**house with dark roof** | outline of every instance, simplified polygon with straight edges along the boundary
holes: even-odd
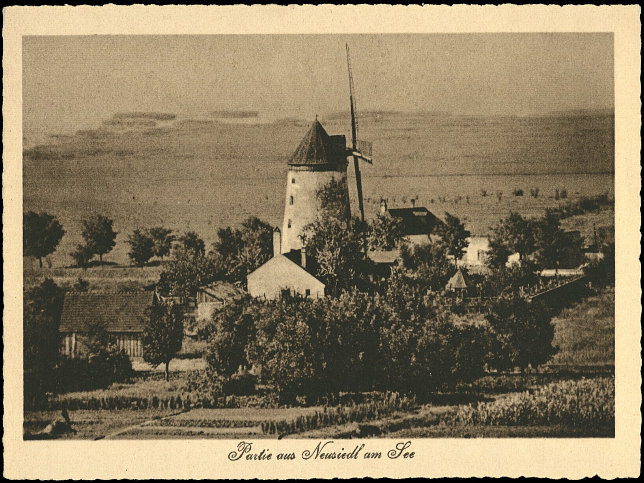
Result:
[[[131,357],[143,357],[142,340],[145,311],[149,306],[158,303],[158,298],[155,292],[149,291],[142,292],[109,293],[83,292],[69,292],[65,294],[59,329],[61,337],[61,350],[63,354],[72,357],[80,356],[86,349],[86,342],[89,331],[96,324],[101,324],[114,339],[119,348],[123,350]]]
[[[444,222],[424,207],[417,207],[413,198],[411,202],[411,207],[393,208],[388,209],[386,200],[381,201],[380,211],[382,215],[399,219],[401,223],[404,237],[413,244],[420,244],[431,243],[433,235],[436,235],[436,230]]]
[[[281,232],[276,226],[273,236],[273,257],[264,264],[248,275],[247,280],[248,293],[253,297],[268,300],[292,297],[303,297],[320,298],[325,296],[325,284],[315,277],[314,261],[308,260],[305,248],[290,251],[284,254],[281,253]]]

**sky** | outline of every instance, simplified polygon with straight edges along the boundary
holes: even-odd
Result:
[[[537,115],[557,111],[614,108],[613,37],[611,33],[525,34],[291,35],[137,36],[64,36],[23,38],[23,123],[25,132],[63,133],[94,126],[118,112],[145,111],[168,112],[192,118],[213,110],[253,110],[268,118],[295,117],[308,119],[317,114],[348,110],[348,85],[345,44],[349,43],[358,110],[436,111],[470,115]]]

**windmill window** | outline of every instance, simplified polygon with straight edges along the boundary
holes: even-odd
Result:
[[[305,291],[305,295],[306,297],[310,297],[311,293],[310,289],[306,289]]]
[[[289,218],[288,222],[288,226],[287,224],[288,228],[291,228],[291,221]]]
[[[291,183],[294,184],[295,184],[295,180],[294,176],[291,180]]]
[[[290,199],[290,205],[293,205],[294,203],[294,198],[291,194]]]

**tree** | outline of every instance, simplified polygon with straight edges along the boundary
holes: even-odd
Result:
[[[330,295],[337,295],[342,290],[355,286],[366,270],[366,236],[368,231],[366,223],[350,216],[348,194],[345,178],[337,179],[333,178],[330,182],[318,189],[316,195],[320,205],[320,210],[315,220],[303,228],[303,245],[314,263],[316,275],[325,285]]]
[[[428,289],[435,291],[442,291],[450,277],[455,271],[453,265],[447,257],[447,248],[445,244],[439,243],[415,245],[402,244],[401,248],[401,256],[404,268],[410,272],[414,277]]]
[[[87,249],[93,254],[98,254],[101,265],[103,261],[102,256],[112,250],[115,245],[115,240],[117,233],[113,229],[113,220],[99,214],[95,214],[89,218],[82,221],[82,233]]]
[[[326,184],[321,187],[316,191],[316,195],[321,211],[325,212],[330,216],[347,222],[351,218],[350,211],[350,201],[348,195],[348,190],[347,181],[345,177],[333,178]]]
[[[178,304],[170,302],[154,304],[146,310],[146,316],[144,320],[145,326],[142,340],[143,348],[143,357],[145,361],[155,366],[165,363],[165,380],[169,381],[169,363],[181,349],[183,337],[183,316],[181,308]]]
[[[222,278],[225,272],[223,265],[219,257],[215,255],[210,255],[196,254],[193,250],[177,249],[174,258],[168,261],[165,265],[156,288],[164,295],[184,298],[195,296],[197,289],[201,286]]]
[[[368,233],[368,245],[371,250],[381,249],[382,250],[392,250],[399,245],[404,235],[402,218],[392,217],[379,213],[375,219],[370,222]]]
[[[521,261],[535,250],[536,246],[535,234],[536,224],[534,220],[524,218],[518,213],[512,211],[507,218],[503,219],[494,227],[493,232],[490,238],[490,247],[491,255],[489,259],[489,263],[499,266],[502,258],[501,254],[517,252]],[[508,261],[506,259],[503,264]]]
[[[162,227],[153,227],[148,230],[148,234],[153,241],[153,255],[159,257],[163,260],[163,257],[169,254],[175,237],[172,234],[172,230]]]
[[[26,403],[32,403],[47,391],[51,390],[54,378],[53,372],[58,360],[60,347],[58,331],[62,309],[64,290],[60,288],[50,279],[45,279],[41,285],[26,291],[24,298],[23,311],[23,358],[25,383],[24,387]]]
[[[315,264],[315,271],[318,278],[324,282],[330,295],[337,295],[342,290],[355,286],[365,271],[366,262],[365,235],[366,225],[355,217],[348,222],[337,218],[328,212],[321,212],[314,221],[304,228],[303,243]]]
[[[491,364],[499,370],[510,369],[517,366],[523,370],[530,365],[534,368],[550,359],[556,352],[558,348],[553,347],[554,329],[547,308],[537,301],[529,302],[521,297],[516,296],[509,299],[500,299],[495,303],[486,318],[494,335]]]
[[[440,224],[437,231],[441,237],[443,242],[446,246],[448,255],[452,256],[456,262],[461,259],[469,243],[467,239],[470,237],[471,233],[465,229],[465,225],[461,222],[459,218],[446,212],[444,223]]]
[[[188,231],[178,238],[178,240],[182,247],[185,251],[193,254],[193,256],[203,256],[205,253],[205,244],[203,240],[199,236],[196,232],[192,231]]]
[[[205,355],[205,359],[211,371],[224,380],[229,379],[242,367],[249,365],[245,349],[254,336],[255,321],[252,304],[248,298],[244,298],[225,305],[222,309],[214,312],[212,319],[204,331],[209,341],[208,347]]]
[[[245,281],[247,275],[270,259],[272,255],[272,237],[273,231],[272,226],[256,217],[250,217],[242,223],[241,229],[234,229],[230,227],[218,229],[218,241],[213,244],[214,250],[220,257],[226,273],[226,279],[232,282]]]
[[[584,261],[583,250],[583,241],[578,233],[574,232],[566,232],[560,228],[560,215],[553,210],[547,209],[544,217],[535,222],[535,236],[536,258],[542,268],[571,268],[579,266]]]
[[[137,266],[142,267],[147,263],[154,253],[154,241],[151,236],[137,229],[132,234],[128,236],[128,240],[127,242],[130,246],[130,250],[128,254],[130,258]]]
[[[84,244],[78,244],[75,251],[71,252],[70,256],[74,259],[76,266],[82,268],[87,268],[89,261],[93,255],[90,248]]]
[[[30,211],[23,215],[23,254],[26,256],[32,256],[38,258],[40,268],[42,268],[42,258],[54,252],[65,233],[61,225],[55,217],[47,213],[37,213]]]

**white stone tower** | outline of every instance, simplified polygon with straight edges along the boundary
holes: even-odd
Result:
[[[302,248],[302,241],[300,237],[304,227],[315,219],[320,207],[316,192],[333,179],[340,180],[347,186],[347,154],[346,139],[344,135],[329,136],[320,123],[316,119],[289,161],[288,168],[286,196],[282,234],[281,253],[287,253],[293,250]],[[349,199],[347,187],[347,200]]]

